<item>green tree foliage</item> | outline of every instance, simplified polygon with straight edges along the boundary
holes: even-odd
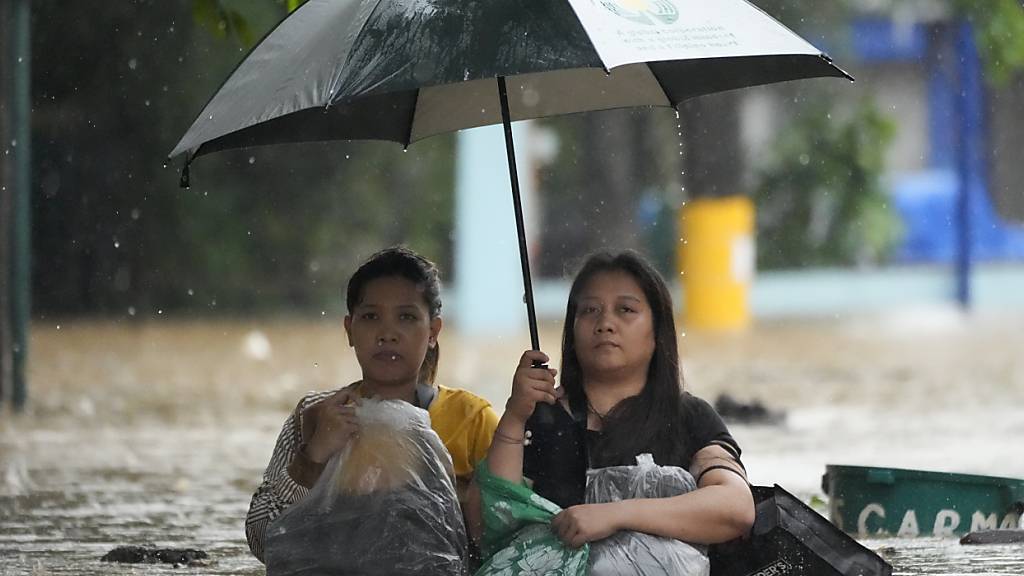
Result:
[[[1024,7],[1019,0],[952,0],[955,11],[974,25],[977,44],[989,78],[997,84],[1004,84],[1016,73],[1024,69]]]
[[[847,119],[835,119],[824,104],[807,111],[790,126],[774,150],[771,162],[761,172],[754,196],[758,206],[758,266],[765,269],[810,266],[837,266],[873,264],[881,262],[900,238],[900,224],[889,209],[881,180],[885,151],[895,132],[895,125],[871,103],[865,102]]]
[[[165,157],[212,94],[245,54],[244,36],[210,34],[210,22],[197,21],[197,3],[189,1],[138,0],[131,2],[75,3],[41,0],[33,3],[34,172],[37,191],[34,202],[34,299],[38,314],[98,313],[142,317],[177,311],[204,313],[278,309],[320,311],[340,308],[343,284],[358,261],[388,244],[407,243],[448,267],[452,208],[452,138],[437,137],[405,151],[395,144],[371,142],[278,146],[214,154],[195,161],[191,189],[178,189],[177,162],[165,168]],[[236,12],[255,38],[261,36],[285,15],[286,2],[248,0],[223,4],[224,13]]]

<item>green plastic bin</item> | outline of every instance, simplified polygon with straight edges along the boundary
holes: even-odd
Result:
[[[879,536],[913,537],[920,536],[953,537],[980,530],[1018,528],[1024,507],[1024,479],[904,469],[838,465],[827,465],[821,488],[829,497],[830,520],[843,531],[860,537]]]

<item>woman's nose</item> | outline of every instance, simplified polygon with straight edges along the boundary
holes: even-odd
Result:
[[[598,333],[614,332],[614,324],[608,314],[602,313],[598,316],[595,328]]]

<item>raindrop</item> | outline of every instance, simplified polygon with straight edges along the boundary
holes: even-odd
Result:
[[[136,208],[131,211],[131,216],[132,220],[138,220],[140,216],[140,211]]]
[[[318,368],[318,363],[316,362],[313,363],[314,368]]]
[[[120,244],[118,240],[116,238],[113,240],[113,244],[114,248],[119,248]]]
[[[799,156],[799,160],[800,164],[805,166],[809,164],[810,160],[810,158],[808,154],[804,153]]]
[[[149,99],[147,99],[144,101],[144,105],[147,107],[149,107],[151,103]]]
[[[684,337],[685,339],[686,335],[686,332],[684,331],[680,333],[680,337]]]
[[[138,63],[137,59],[133,58],[128,61],[128,67],[132,70],[136,70]]]
[[[56,325],[56,330],[61,330],[61,325],[57,324],[59,325]]]
[[[18,143],[16,139],[15,139],[11,141],[11,147],[16,147]]]
[[[194,293],[193,289],[189,289],[188,288],[187,293],[189,296],[193,296],[194,294]]]
[[[128,309],[128,313],[130,316],[134,316],[136,315],[136,311],[135,307],[131,306]]]
[[[321,316],[326,316],[326,311],[322,311],[321,314]]]
[[[248,160],[248,162],[250,165],[254,164],[256,160],[254,156],[250,156]]]
[[[163,312],[162,309],[159,309],[157,313],[159,314],[157,315],[162,315]]]
[[[350,157],[349,153],[348,155],[347,153],[345,156],[345,159],[349,159]]]

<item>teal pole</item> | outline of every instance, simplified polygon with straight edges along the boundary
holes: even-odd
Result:
[[[30,28],[31,0],[13,0],[11,69],[13,80],[13,93],[11,97],[11,128],[12,142],[10,147],[13,158],[13,166],[11,262],[11,306],[12,406],[16,412],[23,409],[27,401],[27,385],[26,368],[28,353],[28,337],[31,303],[31,112],[31,35]]]

